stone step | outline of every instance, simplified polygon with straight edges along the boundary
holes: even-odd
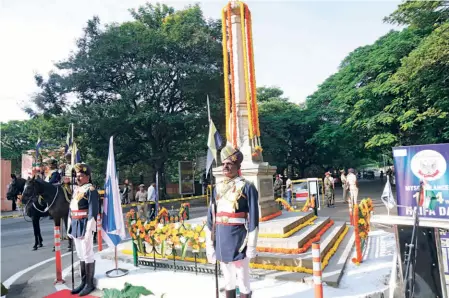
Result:
[[[261,239],[265,235],[284,235],[301,224],[308,220],[314,216],[313,212],[288,212],[284,211],[281,215],[275,218],[268,221],[262,222],[259,223],[259,234]]]
[[[348,231],[336,252],[330,259],[328,264],[322,273],[322,281],[330,286],[337,287],[340,281],[344,271],[347,262],[351,262],[351,253],[355,243],[354,228],[353,226],[348,225]],[[312,284],[313,282],[313,277],[312,276],[305,278],[304,282]]]
[[[258,255],[252,262],[259,264],[279,266],[283,266],[302,267],[309,269],[313,268],[312,256],[311,249],[305,253],[297,254],[269,253],[267,252],[258,253]],[[327,230],[321,239],[321,244],[320,246],[321,254],[322,259],[331,248],[337,240],[340,235],[344,230],[346,226],[346,222],[335,222],[333,226]]]
[[[296,249],[302,247],[308,240],[316,235],[324,226],[330,222],[330,217],[318,217],[315,221],[313,225],[307,226],[298,231],[291,236],[287,238],[258,238],[257,246],[265,248],[275,248]]]
[[[346,264],[351,261],[351,252],[353,251],[354,241],[354,231],[353,227],[348,225],[348,231],[336,252],[330,259],[328,264],[322,274],[322,281],[330,286],[337,287],[343,275]],[[260,277],[286,281],[292,281],[306,283],[312,285],[313,283],[313,275],[305,273],[303,273],[257,269],[250,269],[251,273]]]

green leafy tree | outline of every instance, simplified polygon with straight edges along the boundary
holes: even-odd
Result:
[[[210,96],[213,111],[222,108],[222,58],[220,21],[214,20],[205,20],[199,5],[191,6],[179,11],[165,5],[147,4],[130,12],[135,20],[119,24],[108,24],[104,29],[100,29],[100,21],[97,17],[89,21],[82,37],[77,42],[77,50],[67,59],[55,65],[57,69],[46,82],[37,76],[37,82],[42,91],[34,98],[39,110],[47,113],[56,114],[64,112],[70,95],[76,95],[76,100],[70,113],[71,120],[77,124],[80,147],[86,152],[87,160],[96,164],[97,168],[104,168],[106,159],[109,137],[114,136],[118,166],[130,165],[140,162],[150,164],[154,173],[159,172],[164,185],[166,163],[170,158],[181,155],[179,148],[198,148],[205,148],[208,127],[206,107],[206,95]],[[222,119],[214,119],[219,124]]]

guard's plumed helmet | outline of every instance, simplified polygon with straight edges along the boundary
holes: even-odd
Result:
[[[90,166],[84,163],[78,163],[74,165],[74,168],[77,173],[82,173],[86,175],[91,176],[91,170]]]
[[[243,156],[242,152],[238,149],[234,148],[230,143],[227,143],[225,147],[221,150],[221,160],[224,161],[228,159],[234,163],[235,164],[241,164],[243,160]]]

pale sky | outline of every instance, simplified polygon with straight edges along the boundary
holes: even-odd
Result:
[[[302,102],[330,75],[336,72],[339,64],[345,56],[358,47],[373,43],[378,38],[396,27],[383,23],[382,19],[393,11],[401,1],[255,1],[246,1],[252,13],[257,86],[279,86],[293,102]],[[80,0],[74,1],[52,0],[0,0],[0,106],[0,121],[19,120],[29,118],[21,109],[37,89],[33,77],[35,72],[46,75],[53,69],[53,63],[66,58],[71,51],[75,50],[75,40],[80,37],[88,19],[95,15],[99,16],[101,23],[120,22],[132,19],[127,8],[136,8],[147,1],[141,0]],[[211,0],[199,2],[206,17],[217,19],[221,17],[221,8],[228,2]],[[159,1],[180,9],[195,1]]]

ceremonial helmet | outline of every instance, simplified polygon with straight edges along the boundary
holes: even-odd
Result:
[[[240,164],[242,163],[243,159],[243,153],[237,148],[235,148],[228,142],[224,148],[222,149],[220,154],[222,162],[223,161],[228,159],[231,161],[235,164],[241,165]]]
[[[77,173],[81,173],[87,175],[87,176],[91,176],[91,170],[90,166],[84,163],[78,163],[74,165],[74,168]]]

